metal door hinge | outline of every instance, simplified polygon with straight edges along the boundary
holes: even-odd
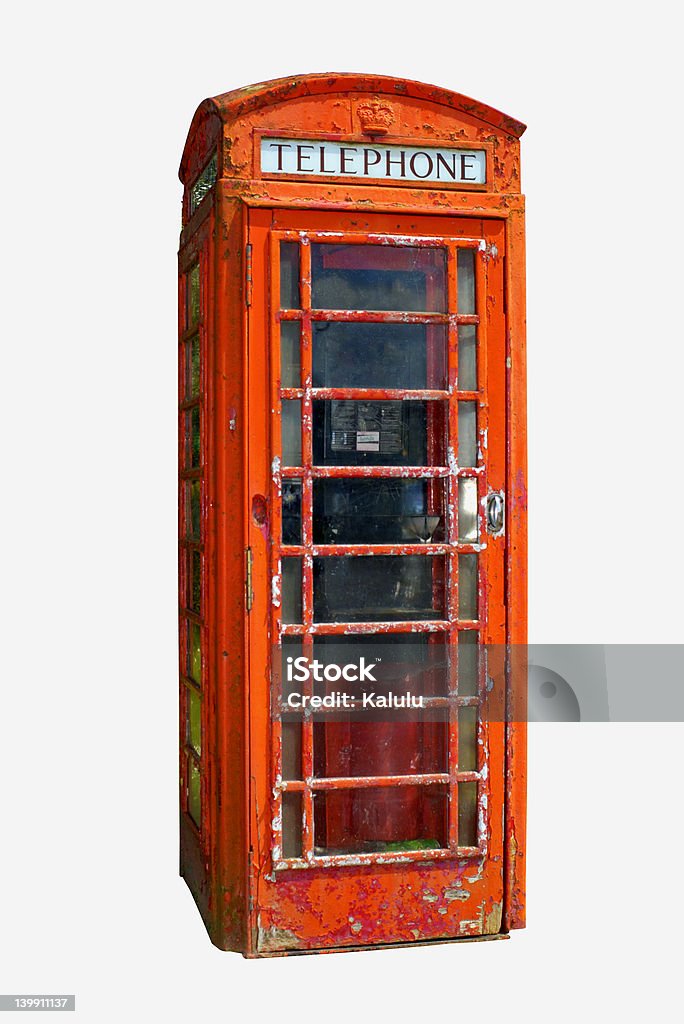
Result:
[[[253,284],[252,267],[252,244],[250,243],[246,245],[245,254],[245,301],[247,306],[250,306],[252,301],[252,288]]]
[[[251,548],[247,547],[245,551],[246,557],[245,593],[246,605],[247,612],[251,611],[254,597],[252,580],[253,564],[253,556]]]
[[[249,912],[252,913],[255,905],[255,899],[253,891],[253,851],[251,847],[248,853],[248,883],[250,892],[249,897]]]

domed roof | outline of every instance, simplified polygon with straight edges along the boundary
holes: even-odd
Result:
[[[351,73],[328,73],[286,77],[243,87],[204,100],[196,110],[188,135],[188,142],[202,122],[216,115],[225,123],[232,122],[261,108],[297,98],[323,96],[327,94],[366,93],[382,96],[407,97],[441,105],[465,114],[515,138],[519,138],[527,128],[523,123],[485,104],[458,93],[440,87],[394,77]],[[188,147],[187,141],[180,167],[180,179],[184,181]]]

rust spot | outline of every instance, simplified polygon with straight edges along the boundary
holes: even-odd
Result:
[[[275,952],[283,950],[299,948],[301,945],[301,940],[290,930],[274,926],[264,929],[259,923],[258,930],[258,948],[259,952]]]
[[[502,902],[498,901],[493,904],[490,912],[484,917],[484,934],[496,934],[501,930],[502,912],[503,906]]]

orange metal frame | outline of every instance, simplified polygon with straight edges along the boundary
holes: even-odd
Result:
[[[453,521],[444,542],[429,548],[451,565],[448,614],[444,621],[373,624],[373,633],[434,628],[453,638],[459,628],[477,628],[490,644],[526,641],[526,491],[523,200],[519,192],[519,137],[525,126],[465,97],[416,83],[353,75],[330,75],[269,83],[204,102],[194,117],[181,166],[185,214],[180,253],[181,425],[180,611],[181,631],[181,867],[215,944],[249,956],[502,934],[524,925],[525,723],[480,720],[480,757],[477,773],[459,774],[457,724],[452,703],[448,773],[428,776],[313,779],[311,724],[304,726],[302,782],[281,780],[278,716],[271,713],[271,649],[281,635],[343,632],[334,625],[312,622],[311,559],[338,554],[370,555],[370,545],[314,545],[310,529],[311,488],[314,475],[354,475],[351,469],[314,467],[304,431],[303,466],[271,471],[279,447],[280,400],[300,398],[305,421],[313,399],[355,397],[353,390],[312,387],[310,333],[313,319],[353,319],[355,314],[311,310],[306,260],[312,240],[362,241],[366,244],[444,246],[450,255],[448,314],[416,315],[419,322],[444,323],[449,336],[449,387],[430,396],[449,403],[449,443],[457,438],[457,399],[478,400],[480,438],[487,438],[486,470],[451,470],[445,464],[410,471],[447,480],[453,507],[458,474],[478,477],[480,498],[498,488],[507,492],[506,534],[482,551],[478,621],[458,622],[455,559],[472,548],[458,543]],[[414,145],[421,137],[409,125],[433,125],[431,144],[487,147],[488,179],[485,190],[427,188],[424,184],[262,178],[258,169],[259,133],[362,140],[357,111],[370,99],[383,104],[406,133],[386,140]],[[342,787],[480,782],[478,847],[459,847],[455,813],[452,809],[448,848],[356,857],[315,855],[313,841],[313,793]],[[269,595],[283,554],[301,556],[304,564],[304,625],[283,627]],[[303,260],[301,311],[280,311],[272,300],[279,274],[274,242],[300,241]],[[275,353],[279,322],[298,318],[302,323],[303,387],[280,388]],[[278,488],[286,476],[303,478],[303,544],[285,549],[280,544]],[[304,856],[284,858],[279,849],[279,800],[288,789],[302,794]],[[456,332],[459,323],[479,323],[479,391],[458,393]],[[454,267],[457,247],[477,247],[477,316],[457,314]],[[202,478],[201,537],[188,539],[185,481]],[[212,153],[218,154],[217,183],[190,216],[189,194]],[[199,260],[201,301],[199,323],[189,331],[186,318],[186,272]],[[186,391],[186,344],[196,328],[200,342],[201,390],[189,398]],[[188,676],[187,623],[199,625],[202,637],[202,686]],[[201,754],[188,741],[187,710],[189,688],[197,689],[201,703]],[[187,465],[189,413],[195,405],[200,409],[200,466]],[[199,768],[201,813],[197,824],[188,813],[192,766]],[[427,555],[425,545],[373,547],[373,552]],[[192,609],[197,556],[201,558],[201,607]],[[359,319],[392,322],[392,315],[357,311]]]

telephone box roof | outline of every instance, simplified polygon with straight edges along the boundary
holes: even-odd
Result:
[[[278,104],[291,99],[349,93],[369,93],[380,96],[406,97],[444,106],[463,113],[515,138],[519,138],[527,128],[525,124],[485,104],[458,93],[439,87],[396,77],[337,72],[321,74],[291,76],[246,86],[204,100],[198,107],[192,120],[179,171],[180,178],[184,182],[191,141],[202,123],[209,118],[217,117],[224,123],[230,123],[261,108]]]

